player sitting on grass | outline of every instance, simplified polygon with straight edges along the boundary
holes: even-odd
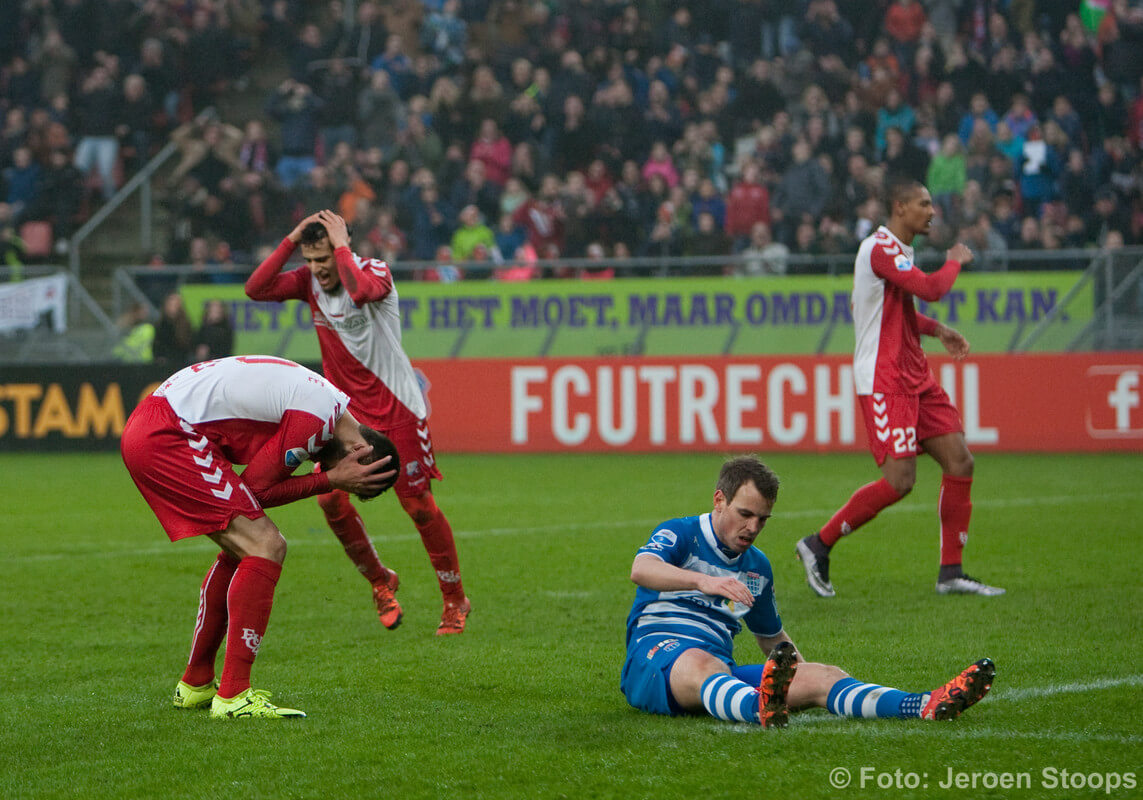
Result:
[[[770,516],[779,489],[778,477],[754,456],[733,458],[722,465],[710,513],[662,522],[635,557],[630,578],[639,586],[627,623],[627,652],[620,685],[630,705],[658,714],[707,713],[722,720],[758,723],[765,727],[785,727],[790,710],[820,707],[840,716],[953,719],[988,693],[995,673],[993,662],[986,658],[975,662],[946,684],[930,692],[911,693],[856,680],[836,666],[804,661],[785,632],[775,602],[770,561],[753,543]],[[732,655],[733,639],[745,622],[768,657],[763,665],[736,665]]]

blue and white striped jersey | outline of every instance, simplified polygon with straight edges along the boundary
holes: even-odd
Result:
[[[720,596],[707,595],[695,590],[661,592],[639,587],[627,623],[627,643],[651,634],[666,634],[696,641],[694,645],[731,660],[733,649],[733,637],[739,633],[743,622],[751,632],[772,637],[782,632],[782,622],[774,599],[772,570],[768,558],[755,546],[732,558],[720,548],[709,513],[670,520],[659,525],[646,544],[636,554],[647,553],[677,567],[719,577],[735,577],[747,586],[756,599],[750,609]]]

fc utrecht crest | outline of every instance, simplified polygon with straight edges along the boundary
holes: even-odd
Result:
[[[285,455],[285,465],[291,469],[295,469],[310,458],[310,454],[304,447],[296,447],[289,450]]]

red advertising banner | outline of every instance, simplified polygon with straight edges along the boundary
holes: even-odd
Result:
[[[865,434],[856,403],[850,359],[844,356],[746,357],[705,357],[436,360],[418,362],[432,410],[431,423],[435,445],[442,452],[672,451],[699,448],[719,450],[864,451]],[[961,362],[932,358],[934,372],[961,412],[969,445],[975,450],[1014,451],[1143,451],[1143,352],[1132,353],[979,355]]]

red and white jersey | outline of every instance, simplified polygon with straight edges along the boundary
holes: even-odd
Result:
[[[902,242],[884,225],[861,243],[855,262],[852,302],[856,338],[854,362],[854,378],[858,396],[878,393],[901,394],[918,394],[935,382],[920,342],[921,332],[932,333],[936,323],[916,312],[913,299],[915,295],[934,302],[948,292],[960,269],[959,262],[948,261],[935,274],[927,274],[914,265],[914,249]]]
[[[285,486],[264,499],[261,493],[284,481],[303,462],[313,457],[332,436],[336,422],[347,410],[350,398],[325,378],[294,362],[269,356],[237,356],[199,363],[177,372],[158,387],[152,395],[166,402],[184,430],[213,442],[231,463],[248,465],[243,477],[266,506],[277,505],[283,498],[296,492]]]
[[[387,263],[376,259],[362,259],[343,246],[334,252],[340,269],[356,270],[357,285],[352,293],[344,280],[334,293],[324,292],[306,267],[277,274],[295,248],[288,238],[254,273],[247,285],[248,293],[253,299],[278,301],[296,299],[307,301],[311,309],[322,355],[323,369],[330,381],[351,396],[350,409],[359,421],[382,431],[425,420],[426,405],[412,365],[402,346],[401,320],[397,292]]]

